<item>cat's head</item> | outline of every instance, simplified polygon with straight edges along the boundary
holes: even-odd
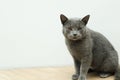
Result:
[[[81,19],[71,18],[73,19],[68,19],[65,15],[61,14],[60,16],[61,22],[63,26],[63,33],[66,38],[72,40],[77,41],[75,40],[80,40],[84,37],[86,36],[87,31],[85,30],[87,30],[86,26],[88,22],[90,15],[88,15],[84,17]]]

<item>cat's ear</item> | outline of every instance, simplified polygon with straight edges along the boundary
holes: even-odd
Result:
[[[65,23],[68,19],[65,15],[61,14],[60,17],[61,22],[64,26]]]
[[[83,21],[85,24],[85,26],[88,22],[90,15],[85,15],[87,16],[83,17],[81,21]]]

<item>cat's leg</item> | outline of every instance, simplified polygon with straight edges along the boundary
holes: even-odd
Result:
[[[90,55],[87,56],[81,59],[80,74],[79,79],[77,80],[86,80],[86,77],[91,64],[92,58],[92,56]]]
[[[102,65],[101,65],[99,73],[98,73],[101,78],[105,78],[110,76],[113,75],[117,67],[117,63],[116,60],[115,60],[111,58],[106,58],[108,59],[105,59]]]
[[[78,80],[78,78],[80,74],[80,61],[79,61],[73,57],[75,70],[75,74],[72,75],[72,80]]]

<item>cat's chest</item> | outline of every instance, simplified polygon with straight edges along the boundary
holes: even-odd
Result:
[[[89,41],[84,41],[72,42],[66,41],[66,45],[67,45],[69,52],[70,50],[71,55],[75,57],[80,58],[83,56],[87,55],[88,54],[90,50],[90,46]]]

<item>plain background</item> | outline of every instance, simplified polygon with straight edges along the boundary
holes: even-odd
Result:
[[[83,17],[88,14],[92,15],[91,16],[89,22],[87,26],[92,29],[97,31],[100,32],[105,35],[114,46],[116,50],[120,53],[120,0],[0,0],[0,69],[16,68],[25,67],[30,67],[51,66],[58,66],[69,65],[73,65],[73,63],[72,58],[67,49],[65,44],[64,39],[62,32],[62,26],[59,17],[60,14],[64,14],[69,17]]]

